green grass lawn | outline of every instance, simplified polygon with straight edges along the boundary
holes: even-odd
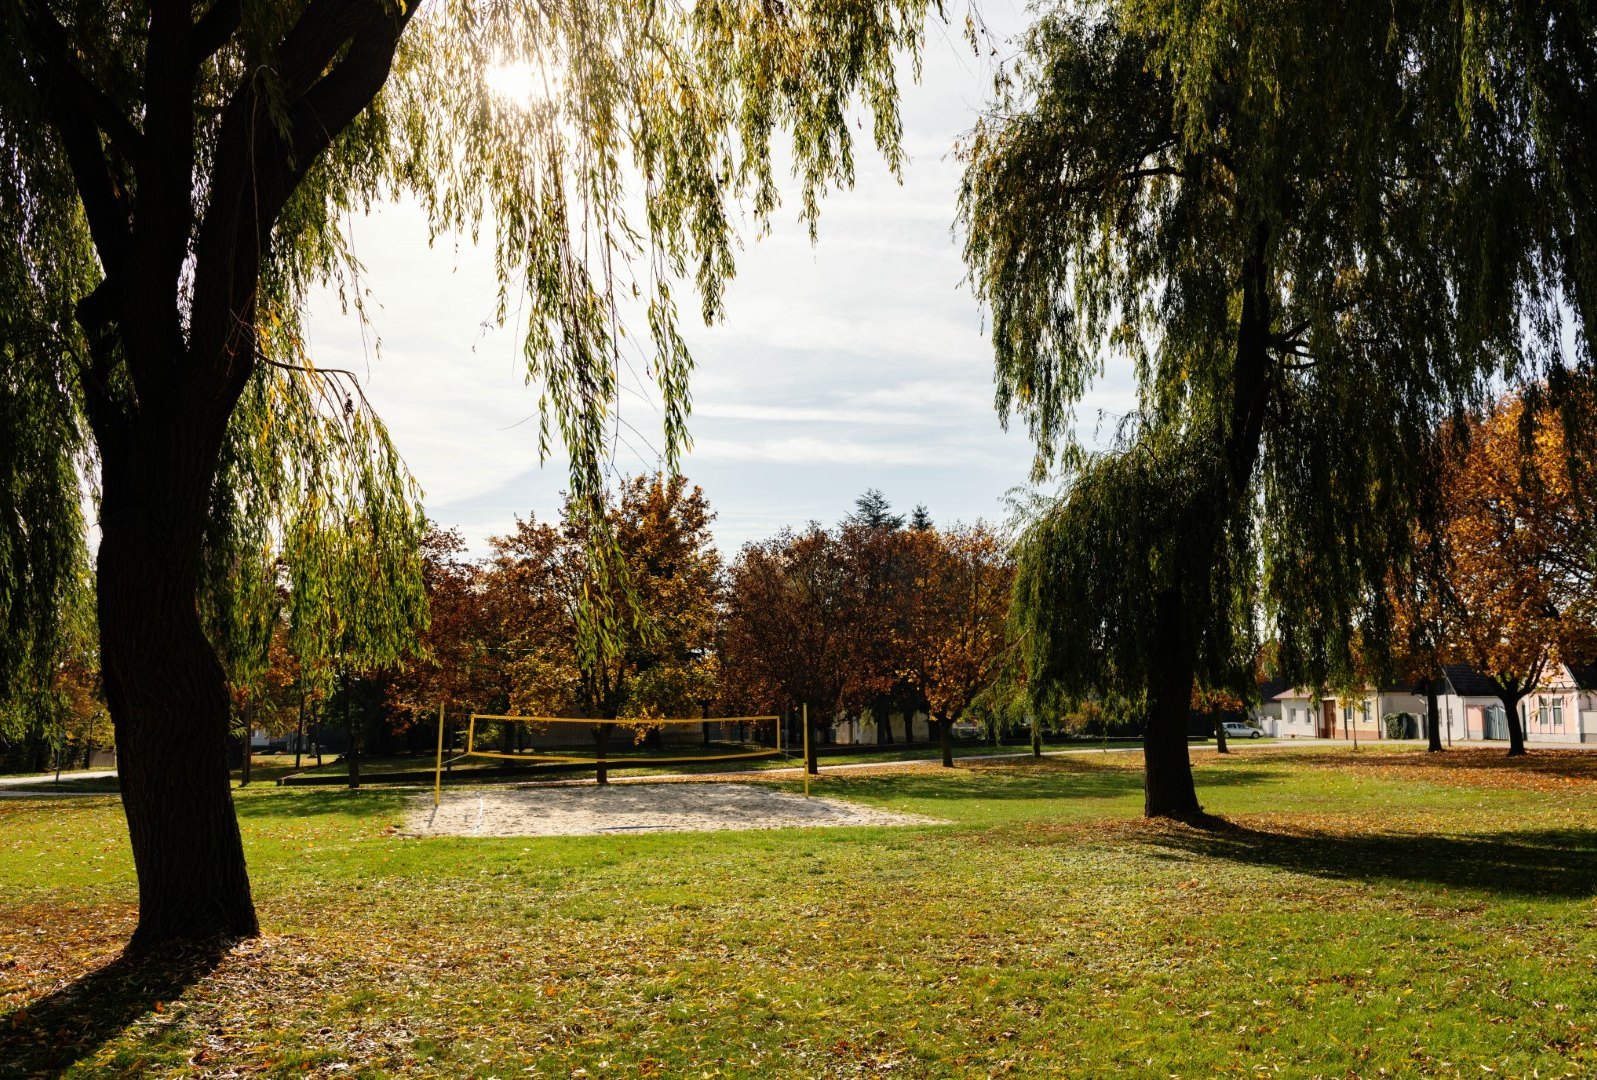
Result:
[[[1243,750],[1226,758],[1197,754],[1203,801],[1231,825],[1210,831],[1141,821],[1138,755],[976,762],[823,776],[816,792],[939,817],[951,825],[530,839],[405,838],[404,792],[250,787],[237,797],[265,934],[181,989],[94,971],[111,959],[133,924],[133,880],[115,799],[0,799],[0,1075],[52,1071],[71,1058],[69,1075],[812,1076],[1589,1076],[1597,1072],[1597,755],[1540,751],[1511,769],[1498,750],[1451,751],[1438,766],[1418,752]]]

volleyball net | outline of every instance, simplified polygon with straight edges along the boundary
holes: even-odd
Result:
[[[746,761],[801,753],[807,742],[804,730],[785,731],[782,717],[773,715],[697,718],[632,718],[609,720],[472,713],[466,728],[464,746],[445,753],[442,716],[440,720],[434,804],[440,799],[444,766],[464,759],[485,759],[558,769],[592,768],[602,784],[611,769],[646,768]]]
[[[720,761],[776,756],[783,752],[780,718],[776,716],[753,716],[708,718],[582,719],[472,714],[468,725],[463,756],[548,764],[620,764],[632,761],[654,765]]]

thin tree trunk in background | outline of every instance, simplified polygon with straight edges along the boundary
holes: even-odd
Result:
[[[951,720],[946,717],[937,720],[938,734],[943,766],[949,768],[953,768],[953,759],[951,741]]]
[[[1217,713],[1214,717],[1214,725],[1217,753],[1229,755],[1229,751],[1223,716]]]
[[[248,712],[246,709],[246,717],[242,740],[242,750],[240,780],[240,787],[248,786],[251,780],[252,753],[251,740],[251,732],[248,720]]]
[[[606,751],[607,745],[613,725],[608,723],[601,723],[593,726],[593,735],[596,745],[596,784],[603,786],[608,784],[608,769],[606,763]]]
[[[1427,678],[1424,686],[1427,706],[1427,752],[1442,752],[1443,748],[1440,727],[1439,695],[1436,680]]]
[[[306,733],[305,710],[305,694],[303,685],[301,684],[299,698],[295,750],[295,770],[297,771],[301,768],[303,748]]]
[[[340,675],[343,721],[349,740],[346,758],[348,769],[348,788],[357,790],[361,784],[360,769],[360,734],[351,720],[349,685],[347,675],[341,671]]]
[[[1034,716],[1031,721],[1031,744],[1034,758],[1040,758],[1042,755],[1042,740],[1040,723]]]

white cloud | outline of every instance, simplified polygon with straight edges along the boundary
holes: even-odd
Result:
[[[1028,476],[1032,453],[1021,423],[1005,434],[993,409],[991,356],[974,299],[961,284],[965,272],[952,226],[960,166],[948,154],[989,89],[985,66],[940,30],[929,47],[923,83],[904,90],[905,142],[912,156],[900,186],[866,147],[860,149],[857,187],[826,199],[816,246],[795,223],[796,199],[778,213],[771,236],[744,245],[722,325],[687,331],[697,364],[692,386],[694,447],[683,466],[718,509],[717,536],[725,549],[810,520],[836,521],[866,487],[881,487],[900,509],[924,501],[940,521],[1000,516],[1002,494]],[[325,294],[315,302],[309,336],[317,363],[356,369],[427,493],[428,511],[445,524],[459,525],[479,551],[487,535],[508,530],[516,514],[553,515],[567,478],[563,456],[537,468],[537,387],[525,386],[518,331],[492,328],[497,289],[491,252],[447,237],[429,249],[424,216],[414,207],[397,204],[353,224],[382,346],[379,360],[355,323]],[[655,395],[645,388],[624,396],[617,469],[652,469],[663,438]],[[1125,408],[1127,381],[1119,376],[1084,408]],[[996,0],[985,12],[993,25],[1020,26],[1018,7]]]

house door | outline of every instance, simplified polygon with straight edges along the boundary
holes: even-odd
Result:
[[[1484,711],[1484,728],[1483,737],[1488,740],[1507,740],[1509,736],[1505,709],[1500,705],[1490,705]]]
[[[1321,738],[1335,738],[1337,734],[1337,722],[1335,700],[1323,700],[1321,705],[1317,735]]]

